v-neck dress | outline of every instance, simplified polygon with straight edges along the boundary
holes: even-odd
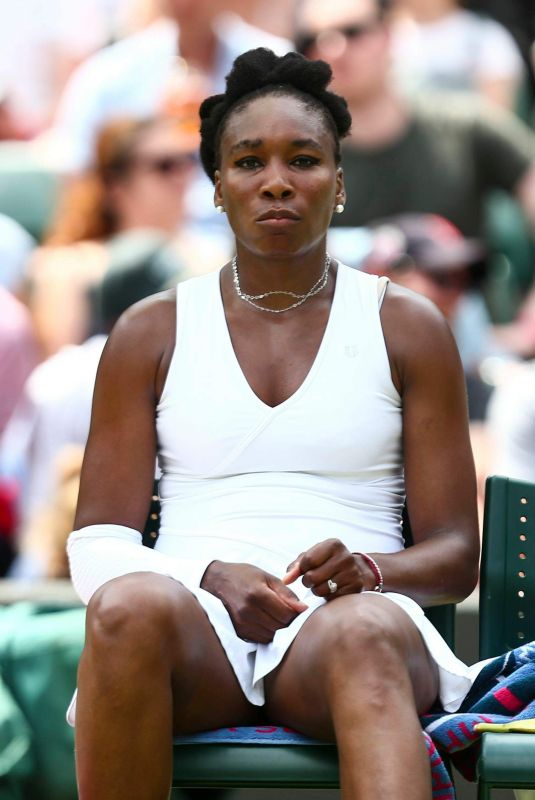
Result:
[[[303,383],[287,400],[274,407],[267,406],[252,390],[235,355],[225,316],[218,272],[189,280],[178,285],[176,345],[156,415],[160,472],[161,524],[156,550],[185,564],[181,580],[197,597],[219,638],[247,698],[256,705],[264,703],[263,678],[278,665],[307,617],[325,602],[297,582],[291,588],[310,606],[287,627],[277,631],[271,644],[261,645],[240,640],[221,601],[198,586],[203,572],[212,560],[250,563],[280,577],[299,553],[328,538],[338,538],[352,551],[395,553],[403,548],[401,514],[405,496],[402,451],[402,403],[392,379],[380,318],[376,278],[339,264],[329,319],[317,355]],[[457,707],[471,684],[468,668],[457,659],[414,601],[395,593],[373,594],[377,603],[396,602],[414,620],[439,667],[441,703],[450,711]]]

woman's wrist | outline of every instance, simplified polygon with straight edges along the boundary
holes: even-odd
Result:
[[[384,581],[381,569],[375,559],[367,553],[355,552],[354,555],[360,558],[366,567],[366,572],[372,579],[367,585],[363,586],[363,590],[382,592],[384,587]]]
[[[210,592],[210,593],[214,593],[211,587],[211,583],[213,579],[218,567],[221,562],[214,560],[208,564],[200,582],[200,588]]]

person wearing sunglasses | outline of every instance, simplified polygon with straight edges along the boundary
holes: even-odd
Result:
[[[514,116],[466,98],[446,93],[424,96],[412,101],[399,93],[392,71],[391,24],[388,0],[339,0],[335,3],[326,3],[321,0],[301,0],[296,13],[295,45],[308,59],[322,58],[332,65],[335,89],[347,98],[353,121],[352,130],[343,147],[343,161],[346,184],[350,189],[344,214],[333,220],[334,225],[363,226],[376,219],[395,214],[414,212],[438,214],[453,222],[466,237],[484,237],[485,204],[491,191],[501,189],[519,201],[529,221],[535,224],[535,138],[532,132]]]
[[[99,134],[91,168],[84,175],[67,183],[43,247],[37,251],[30,266],[29,289],[29,303],[37,333],[45,354],[50,355],[66,344],[83,342],[88,334],[90,310],[87,300],[87,291],[101,279],[107,263],[107,244],[115,235],[138,229],[150,229],[173,239],[186,228],[185,195],[194,178],[198,161],[195,154],[199,135],[181,120],[153,117],[142,120],[122,118],[108,123]]]

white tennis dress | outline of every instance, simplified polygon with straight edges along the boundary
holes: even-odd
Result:
[[[319,351],[305,380],[293,395],[276,407],[268,406],[253,393],[237,361],[226,322],[217,272],[178,284],[176,345],[157,412],[157,430],[160,471],[161,524],[155,552],[139,546],[139,533],[114,525],[116,543],[123,539],[124,551],[119,562],[105,526],[94,526],[72,534],[69,549],[74,582],[83,598],[112,576],[142,569],[172,575],[194,593],[210,619],[248,700],[260,706],[264,701],[263,677],[278,665],[307,617],[324,602],[296,581],[291,588],[310,606],[287,627],[277,631],[270,645],[247,643],[237,636],[228,613],[219,599],[199,587],[203,573],[212,560],[252,563],[277,576],[283,576],[289,563],[305,550],[326,538],[338,538],[352,551],[393,553],[402,549],[401,513],[404,501],[401,399],[393,383],[379,315],[377,278],[339,264],[331,312]],[[399,593],[372,594],[378,603],[396,602],[414,620],[440,670],[440,699],[447,710],[455,710],[473,682],[468,668],[458,660],[415,602]]]

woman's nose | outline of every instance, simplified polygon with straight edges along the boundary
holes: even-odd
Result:
[[[287,198],[293,195],[294,192],[293,187],[285,173],[284,168],[277,166],[273,166],[266,169],[263,183],[261,189],[261,193],[266,197],[271,199],[275,198],[280,199]]]

